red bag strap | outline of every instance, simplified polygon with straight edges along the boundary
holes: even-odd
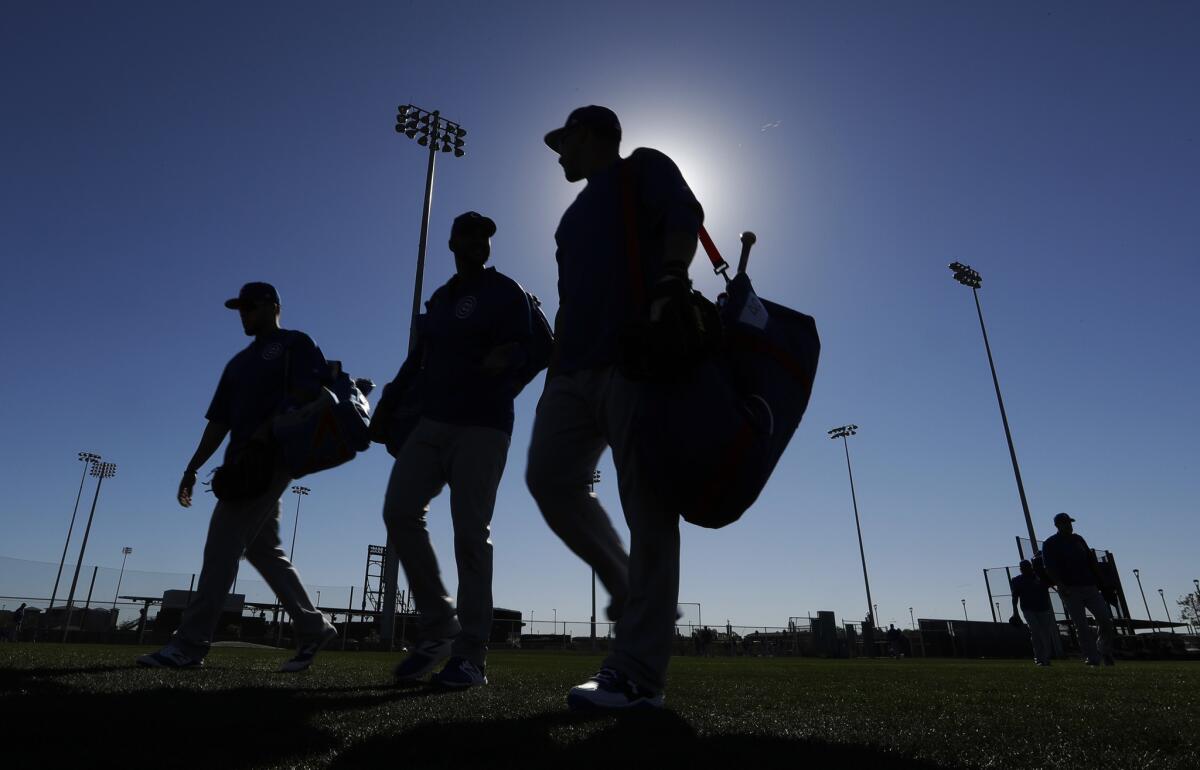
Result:
[[[730,265],[723,259],[715,243],[703,225],[701,225],[698,232],[698,238],[712,264],[715,273],[722,276],[728,284],[729,280],[727,273]]]

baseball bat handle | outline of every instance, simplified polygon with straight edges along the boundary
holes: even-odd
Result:
[[[757,239],[755,234],[749,230],[741,233],[740,237],[741,243],[741,250],[737,269],[737,273],[741,274],[746,272],[750,249],[755,244]]]

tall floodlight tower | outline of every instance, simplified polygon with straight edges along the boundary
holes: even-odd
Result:
[[[87,476],[93,464],[102,460],[100,455],[88,452],[78,452],[78,458],[84,465],[76,500],[69,526],[68,531],[50,600],[48,609],[53,608],[63,568],[80,502],[83,487]]]
[[[1008,448],[1021,503],[1034,556],[1038,555],[1040,551],[1020,471],[1013,441],[999,385],[998,379],[982,313],[979,295],[982,280],[980,274],[969,266],[955,261],[949,265],[956,281],[972,289],[978,317],[1004,429]]]
[[[876,626],[875,610],[872,602],[862,537],[860,518],[857,506],[856,496],[848,447],[848,437],[857,434],[857,425],[845,425],[827,431],[831,439],[842,439],[844,446],[857,533],[867,601],[867,616],[872,627]]]
[[[73,600],[95,513],[101,486],[104,479],[114,477],[117,469],[116,463],[102,462],[92,462],[90,471],[90,475],[97,477],[97,485],[87,523],[67,601],[67,614],[64,623],[62,641],[66,642],[69,631]]]

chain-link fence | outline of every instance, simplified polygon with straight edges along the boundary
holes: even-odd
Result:
[[[69,639],[76,635],[89,640],[123,640],[132,635],[142,640],[157,641],[169,634],[194,590],[197,573],[172,573],[72,564],[56,564],[0,556],[0,624],[6,638]],[[247,626],[255,631],[248,636],[267,642],[283,639],[287,619],[270,587],[262,580],[244,580],[239,575],[219,624],[218,635],[241,639]],[[344,623],[361,610],[361,587],[308,584],[304,585],[310,597],[323,611]],[[15,627],[14,614],[21,607],[20,629]]]

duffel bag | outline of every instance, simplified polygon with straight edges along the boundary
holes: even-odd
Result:
[[[728,267],[703,229],[700,238],[717,272],[729,282],[718,311],[723,329],[720,347],[676,381],[642,383],[636,418],[638,434],[634,449],[638,463],[654,481],[661,506],[681,513],[686,521],[715,529],[736,521],[758,498],[799,424],[807,407],[819,357],[820,343],[813,318],[756,296],[745,268],[752,234],[743,234],[743,254],[735,279],[726,277]]]
[[[279,448],[281,462],[294,479],[343,464],[370,447],[369,425],[370,413],[364,390],[369,393],[371,386],[369,380],[355,380],[341,370],[340,362],[330,362],[335,372],[329,387],[323,387],[317,398],[292,411],[276,416],[272,422],[272,435]]]

